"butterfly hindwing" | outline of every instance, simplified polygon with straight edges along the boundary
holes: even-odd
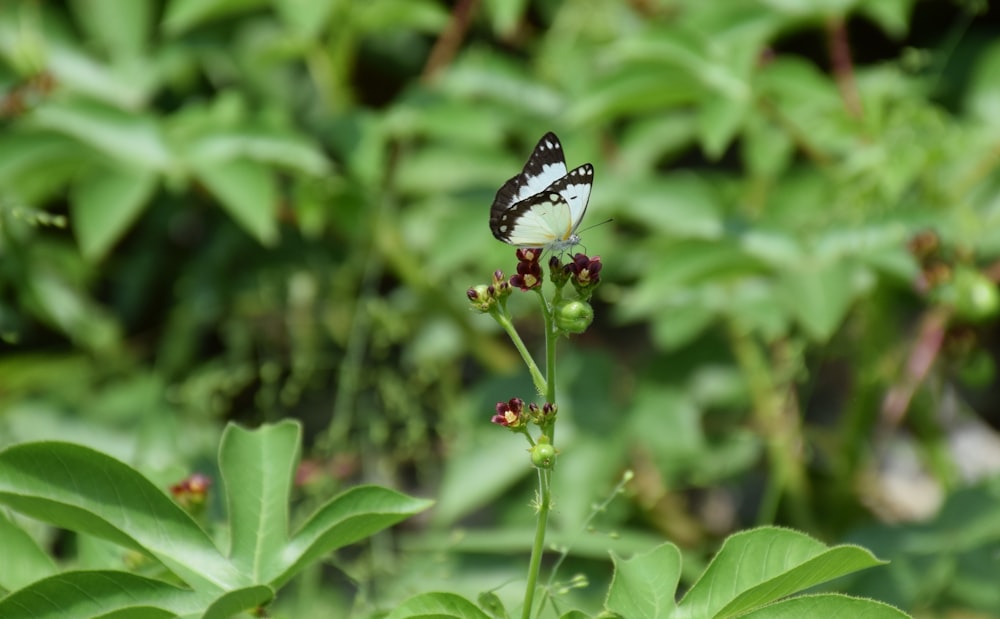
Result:
[[[573,231],[573,222],[571,218],[571,210],[567,202],[557,191],[543,191],[517,203],[512,207],[499,214],[491,223],[494,234],[499,239],[511,245],[527,247],[542,247],[551,246],[570,237]]]
[[[497,193],[490,214],[490,227],[496,238],[509,244],[524,247],[539,247],[558,250],[576,244],[579,240],[575,233],[586,211],[592,184],[594,171],[592,164],[584,164],[567,173],[562,147],[557,137],[550,131],[539,141],[521,173],[508,180]]]

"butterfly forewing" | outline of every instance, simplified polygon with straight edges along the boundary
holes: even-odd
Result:
[[[542,191],[554,182],[566,175],[567,171],[562,146],[558,139],[553,133],[549,132],[544,135],[535,147],[532,154],[520,173],[507,181],[498,191],[491,210],[491,214],[506,209],[523,200]]]

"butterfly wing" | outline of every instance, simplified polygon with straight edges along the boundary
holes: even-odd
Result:
[[[562,145],[553,133],[549,132],[540,139],[520,174],[509,179],[498,191],[491,209],[491,218],[531,196],[540,193],[567,173]]]
[[[576,230],[584,216],[588,205],[594,176],[593,165],[586,163],[574,169],[548,187],[546,191],[559,193],[567,204],[570,211],[570,217],[572,221],[572,233]]]
[[[509,244],[522,247],[556,247],[573,237],[574,223],[571,217],[571,208],[561,194],[555,191],[544,191],[518,202],[491,219],[491,228],[497,239]]]

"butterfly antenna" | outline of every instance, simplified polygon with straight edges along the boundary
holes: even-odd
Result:
[[[611,223],[615,220],[612,218],[607,219],[601,222],[591,225],[584,229],[579,231],[581,233],[599,226]]]

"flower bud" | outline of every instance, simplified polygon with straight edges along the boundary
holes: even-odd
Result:
[[[491,286],[484,284],[480,284],[467,290],[467,295],[473,308],[479,312],[488,312],[493,301],[493,294],[491,291]]]
[[[589,303],[577,300],[563,301],[556,306],[554,316],[556,326],[563,331],[576,334],[583,333],[590,325],[593,321],[594,315],[593,309]]]

